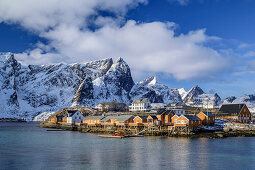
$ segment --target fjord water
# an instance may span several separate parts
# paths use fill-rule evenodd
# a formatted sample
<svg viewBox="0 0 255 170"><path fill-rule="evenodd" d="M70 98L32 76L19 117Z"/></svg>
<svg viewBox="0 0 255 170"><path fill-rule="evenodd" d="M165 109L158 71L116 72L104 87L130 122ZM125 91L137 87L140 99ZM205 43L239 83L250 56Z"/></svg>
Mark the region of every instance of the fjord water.
<svg viewBox="0 0 255 170"><path fill-rule="evenodd" d="M254 169L255 153L255 137L244 138L207 139L203 138L196 139L180 138L156 137L130 138L120 139L100 138L95 134L83 133L67 131L47 131L47 129L39 128L37 123L6 123L0 122L0 169L92 169Z"/></svg>

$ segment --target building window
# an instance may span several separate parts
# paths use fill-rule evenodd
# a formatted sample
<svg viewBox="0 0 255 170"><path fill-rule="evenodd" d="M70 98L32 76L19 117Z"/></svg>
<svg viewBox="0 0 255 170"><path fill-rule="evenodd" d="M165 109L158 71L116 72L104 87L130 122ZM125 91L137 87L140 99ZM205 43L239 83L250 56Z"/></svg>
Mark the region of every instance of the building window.
<svg viewBox="0 0 255 170"><path fill-rule="evenodd" d="M139 120L137 118L136 123L139 123Z"/></svg>
<svg viewBox="0 0 255 170"><path fill-rule="evenodd" d="M178 123L180 123L180 120L178 120Z"/></svg>

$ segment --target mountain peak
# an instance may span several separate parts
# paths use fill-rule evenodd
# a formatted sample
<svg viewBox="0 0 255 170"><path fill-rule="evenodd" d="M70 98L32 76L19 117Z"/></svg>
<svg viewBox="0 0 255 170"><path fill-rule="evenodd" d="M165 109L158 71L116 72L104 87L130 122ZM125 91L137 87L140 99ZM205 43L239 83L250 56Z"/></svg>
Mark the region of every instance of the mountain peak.
<svg viewBox="0 0 255 170"><path fill-rule="evenodd" d="M125 62L122 57L119 57L116 61L116 63Z"/></svg>
<svg viewBox="0 0 255 170"><path fill-rule="evenodd" d="M204 94L206 93L197 85L196 85L190 89L184 97L183 95L183 99L185 103L194 104L196 103L194 103L195 101L195 97L196 99L199 95Z"/></svg>
<svg viewBox="0 0 255 170"><path fill-rule="evenodd" d="M177 89L182 98L183 100L184 98L185 97L187 93L185 89L183 88L179 88L181 89Z"/></svg>
<svg viewBox="0 0 255 170"><path fill-rule="evenodd" d="M157 79L156 76L153 76L151 82L150 81L149 85L155 85L157 83Z"/></svg>
<svg viewBox="0 0 255 170"><path fill-rule="evenodd" d="M14 55L14 54L10 52L5 52L7 53L0 52L0 62L4 62L8 60L15 60Z"/></svg>

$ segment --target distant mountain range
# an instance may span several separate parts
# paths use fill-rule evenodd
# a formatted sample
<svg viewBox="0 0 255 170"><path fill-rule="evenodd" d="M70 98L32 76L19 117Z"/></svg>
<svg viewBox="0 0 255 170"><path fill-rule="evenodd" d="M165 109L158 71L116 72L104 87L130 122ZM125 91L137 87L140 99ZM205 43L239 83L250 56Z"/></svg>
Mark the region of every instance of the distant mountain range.
<svg viewBox="0 0 255 170"><path fill-rule="evenodd" d="M156 77L151 77L134 84L129 66L122 58L118 58L115 62L111 58L79 64L67 64L31 65L26 66L21 64L14 58L14 54L10 53L0 53L0 97L1 101L0 106L0 117L25 117L32 118L42 112L49 112L72 106L93 106L99 103L115 100L119 102L123 102L128 104L133 100L137 98L149 98L151 102L161 103L183 102L189 105L197 105L197 98L203 96L207 98L216 105L223 103L247 103L250 108L255 107L255 95L245 95L238 98L234 97L230 97L222 101L220 97L216 94L206 94L200 87L195 86L187 92L183 89L173 89L158 82Z"/></svg>

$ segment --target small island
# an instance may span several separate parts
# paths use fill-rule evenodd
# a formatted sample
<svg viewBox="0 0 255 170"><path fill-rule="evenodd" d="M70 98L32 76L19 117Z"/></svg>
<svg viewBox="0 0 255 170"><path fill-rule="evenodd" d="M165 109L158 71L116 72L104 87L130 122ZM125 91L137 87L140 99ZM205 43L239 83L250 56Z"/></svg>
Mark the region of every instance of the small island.
<svg viewBox="0 0 255 170"><path fill-rule="evenodd" d="M159 109L156 113L152 114L151 112L141 111L135 111L132 105L136 106L139 105L139 109L147 106L148 99L137 99L132 102L130 112L103 112L97 111L100 109L94 109L87 107L76 107L64 109L57 112L52 115L40 124L41 127L63 129L91 133L96 133L113 134L117 131L123 134L128 135L160 136L179 137L186 137L195 138L199 137L212 138L235 137L248 137L255 136L255 124L251 124L251 114L248 108L245 104L223 104L220 109L215 112L203 111L199 108L186 107L186 106L176 108L170 107L172 108Z"/></svg>

